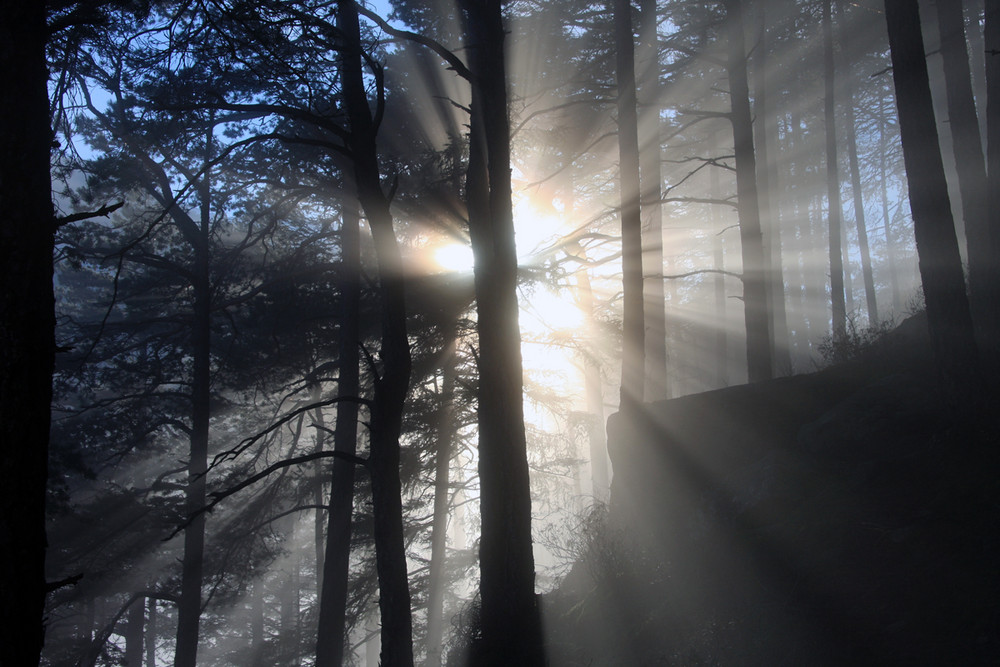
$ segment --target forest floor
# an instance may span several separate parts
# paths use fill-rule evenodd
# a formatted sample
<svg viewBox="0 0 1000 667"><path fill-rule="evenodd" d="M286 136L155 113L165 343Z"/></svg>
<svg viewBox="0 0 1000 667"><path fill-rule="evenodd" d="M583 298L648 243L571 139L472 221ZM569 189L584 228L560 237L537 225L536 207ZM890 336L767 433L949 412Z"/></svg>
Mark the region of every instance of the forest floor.
<svg viewBox="0 0 1000 667"><path fill-rule="evenodd" d="M615 471L610 508L596 508L582 534L579 560L561 586L542 600L551 665L720 665L997 664L1000 659L1000 555L998 419L988 396L955 406L944 394L933 370L925 320L918 314L850 359L814 373L713 391L651 405L641 423L609 422L609 446Z"/></svg>

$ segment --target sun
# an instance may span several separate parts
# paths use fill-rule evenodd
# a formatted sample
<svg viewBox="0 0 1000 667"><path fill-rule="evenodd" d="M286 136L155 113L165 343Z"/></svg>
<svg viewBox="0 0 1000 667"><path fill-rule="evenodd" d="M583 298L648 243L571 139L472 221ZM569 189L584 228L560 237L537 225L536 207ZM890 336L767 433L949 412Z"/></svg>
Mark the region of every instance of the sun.
<svg viewBox="0 0 1000 667"><path fill-rule="evenodd" d="M441 269L452 272L461 273L465 273L472 272L474 265L474 257L471 249L468 245L457 243L451 243L441 246L435 250L433 254L434 260Z"/></svg>

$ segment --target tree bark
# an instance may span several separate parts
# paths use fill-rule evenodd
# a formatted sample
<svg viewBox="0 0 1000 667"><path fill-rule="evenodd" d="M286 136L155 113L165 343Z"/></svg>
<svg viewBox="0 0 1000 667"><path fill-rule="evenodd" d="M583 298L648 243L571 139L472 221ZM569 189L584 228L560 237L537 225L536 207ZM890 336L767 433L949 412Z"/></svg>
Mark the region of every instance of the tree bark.
<svg viewBox="0 0 1000 667"><path fill-rule="evenodd" d="M124 657L125 664L129 667L141 667L143 656L143 642L145 615L145 598L139 597L132 602L126 618L126 629L125 633L126 645Z"/></svg>
<svg viewBox="0 0 1000 667"><path fill-rule="evenodd" d="M770 349L763 242L760 222L752 121L749 94L742 0L724 0L728 29L727 65L731 103L731 120L733 129L736 169L739 221L743 263L743 295L747 345L747 366L749 383L773 378Z"/></svg>
<svg viewBox="0 0 1000 667"><path fill-rule="evenodd" d="M156 667L157 622L158 613L157 604L157 600L152 597L148 597L148 617L147 626L145 634L145 661L146 667Z"/></svg>
<svg viewBox="0 0 1000 667"><path fill-rule="evenodd" d="M353 463L337 458L332 465L330 499L327 515L326 543L321 587L316 667L339 667L343 662L346 637L346 615L350 566L350 552L355 472ZM357 204L349 200L350 192L342 204L341 248L342 266L340 283L341 287L340 337L338 343L339 376L337 390L339 396L358 396L360 392L359 360L360 338L360 237ZM357 451L358 404L353 401L342 401L337 404L336 424L334 434L334 449L354 456Z"/></svg>
<svg viewBox="0 0 1000 667"><path fill-rule="evenodd" d="M612 0L616 61L620 198L622 241L623 306L622 370L620 409L636 407L644 401L645 365L644 315L640 195L640 170L636 89L630 0Z"/></svg>
<svg viewBox="0 0 1000 667"><path fill-rule="evenodd" d="M824 105L826 149L826 165L828 201L830 276L832 315L832 330L834 338L843 337L846 327L846 313L844 283L843 250L841 232L842 220L839 173L837 161L835 94L835 62L832 29L831 0L823 0L822 21L824 60L824 84L825 88Z"/></svg>
<svg viewBox="0 0 1000 667"><path fill-rule="evenodd" d="M531 534L531 505L522 398L523 380L517 298L517 266L511 197L510 138L504 52L505 34L500 0L462 0L473 79L467 193L470 235L475 261L474 276L477 304L477 327L479 338L479 392L478 396L480 501L482 523L480 547L482 647L472 659L473 664L495 664L532 666L545 664L540 615L534 591L535 576Z"/></svg>
<svg viewBox="0 0 1000 667"><path fill-rule="evenodd" d="M45 48L48 35L43 2L8 3L0 13L0 86L17 97L0 106L0 208L4 212L0 224L0 400L0 468L5 473L0 489L0 565L5 581L0 588L0 666L15 667L37 664L44 639L45 559L45 503L52 375L54 363L53 227L49 154L52 138L49 121Z"/></svg>
<svg viewBox="0 0 1000 667"><path fill-rule="evenodd" d="M380 376L375 379L371 415L369 469L371 474L375 547L382 631L381 658L386 667L408 667L413 664L412 623L402 519L399 440L405 401L409 388L411 357L406 327L405 284L402 261L387 197L381 188L376 146L375 128L368 103L362 69L360 30L357 11L353 0L338 0L338 26L344 47L341 57L342 84L350 131L348 143L353 158L354 176L360 202L371 230L378 267L381 308Z"/></svg>
<svg viewBox="0 0 1000 667"><path fill-rule="evenodd" d="M940 150L938 142L917 4L916 0L885 0L885 14L889 37L901 137L908 183L910 201L932 346L948 392L955 400L967 391L975 392L979 389L977 377L978 356Z"/></svg>

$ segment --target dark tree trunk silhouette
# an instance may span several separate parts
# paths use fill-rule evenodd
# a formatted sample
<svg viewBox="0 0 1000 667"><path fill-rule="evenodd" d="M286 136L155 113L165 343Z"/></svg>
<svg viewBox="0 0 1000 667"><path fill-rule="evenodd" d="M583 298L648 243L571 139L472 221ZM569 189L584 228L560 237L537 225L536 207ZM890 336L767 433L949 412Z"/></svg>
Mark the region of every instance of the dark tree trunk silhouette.
<svg viewBox="0 0 1000 667"><path fill-rule="evenodd" d="M638 102L638 139L640 167L640 204L643 234L642 266L646 267L644 279L644 295L646 391L645 400L650 401L670 398L668 370L667 329L663 272L663 209L661 201L660 82L659 44L657 30L657 4L655 0L641 0L639 33L637 98Z"/></svg>
<svg viewBox="0 0 1000 667"><path fill-rule="evenodd" d="M637 406L644 401L645 363L643 283L640 199L640 174L633 35L631 17L631 2L627 0L613 0L613 10L616 62L620 196L620 208L622 239L623 308L622 372L620 404L624 409Z"/></svg>
<svg viewBox="0 0 1000 667"><path fill-rule="evenodd" d="M129 667L141 667L143 656L143 644L145 613L145 598L139 597L132 603L127 614L125 634L126 644L124 655L125 664Z"/></svg>
<svg viewBox="0 0 1000 667"><path fill-rule="evenodd" d="M145 635L145 667L156 667L157 621L158 614L157 601L154 597L148 597L148 616Z"/></svg>
<svg viewBox="0 0 1000 667"><path fill-rule="evenodd" d="M0 666L13 667L37 664L44 637L43 612L45 593L45 501L54 351L53 241L54 227L49 162L52 135L50 130L45 47L48 36L44 3L8 3L0 13L0 83L5 91L16 91L16 103L9 98L0 108L0 208L4 214L0 227L0 401L0 467L5 473L0 489L0 565L5 580L0 590Z"/></svg>
<svg viewBox="0 0 1000 667"><path fill-rule="evenodd" d="M350 563L350 551L355 472L353 462L337 458L332 465L330 500L327 512L326 545L323 560L316 660L317 667L336 667L343 663L346 635L345 631ZM341 247L341 309L339 323L337 392L340 397L357 397L360 392L359 364L360 334L360 238L357 205L345 199L342 206ZM338 402L333 450L354 456L357 450L358 403L352 400Z"/></svg>
<svg viewBox="0 0 1000 667"><path fill-rule="evenodd" d="M739 220L743 262L743 296L747 343L748 381L753 382L769 379L773 376L770 350L763 240L761 231L756 174L752 119L750 104L742 0L724 0L728 30L727 64L731 103L731 120L733 128L736 170Z"/></svg>
<svg viewBox="0 0 1000 667"><path fill-rule="evenodd" d="M886 239L886 253L892 297L893 311L898 315L902 309L902 298L897 267L896 248L891 228L891 218L889 205L887 176L888 148L886 133L888 121L888 104L884 101L880 103L879 116L879 187L882 212L883 232Z"/></svg>
<svg viewBox="0 0 1000 667"><path fill-rule="evenodd" d="M849 56L853 51L849 30L844 29L844 14L842 2L838 2L837 7L841 38L843 71L845 80L843 87L846 136L853 200L853 206L862 266L862 274L869 322L874 325L879 319L871 256L864 205L857 142L856 117L854 104L853 81L849 65Z"/></svg>
<svg viewBox="0 0 1000 667"><path fill-rule="evenodd" d="M949 123L958 178L967 245L969 292L973 318L978 330L980 349L988 349L991 338L989 327L997 307L996 301L1000 296L995 280L994 258L991 251L986 166L974 97L964 25L964 18L961 1L936 3L938 24L944 69Z"/></svg>
<svg viewBox="0 0 1000 667"><path fill-rule="evenodd" d="M464 12L472 83L472 110L467 188L470 237L475 260L474 277L477 307L479 389L478 396L480 501L482 522L480 548L482 645L472 663L534 666L545 664L540 615L534 590L535 575L531 533L531 507L522 398L523 382L517 297L517 266L511 197L510 138L504 52L505 33L500 0L464 0L460 3Z"/></svg>
<svg viewBox="0 0 1000 667"><path fill-rule="evenodd" d="M885 0L885 14L889 38L900 130L921 276L932 345L948 391L956 398L966 391L976 392L978 356L961 263L937 136L918 9L917 0Z"/></svg>
<svg viewBox="0 0 1000 667"><path fill-rule="evenodd" d="M824 51L824 85L825 89L824 106L826 149L826 175L828 199L830 275L832 315L832 329L834 337L839 337L844 334L846 326L846 316L842 237L842 220L839 173L837 159L835 96L835 65L832 29L831 0L824 0L822 10L823 47Z"/></svg>
<svg viewBox="0 0 1000 667"><path fill-rule="evenodd" d="M188 235L194 251L194 263L192 269L193 312L191 333L192 349L190 457L188 464L188 480L185 489L185 512L192 519L184 531L184 549L174 662L175 667L196 667L197 661L204 555L206 513L200 510L206 505L206 493L211 391L211 326L212 306L210 237L212 216L210 170L206 169L198 185L200 205L199 220L186 222L192 233ZM205 137L206 165L211 158L214 124L210 124Z"/></svg>
<svg viewBox="0 0 1000 667"><path fill-rule="evenodd" d="M343 44L341 59L342 86L349 125L348 147L351 152L358 196L371 230L377 262L381 303L380 375L375 379L373 400L371 404L369 469L371 476L375 546L381 620L381 659L386 667L407 667L413 664L412 624L402 518L399 439L405 402L409 387L411 358L406 326L404 278L400 250L395 236L388 198L381 189L374 124L368 102L362 68L360 29L356 6L352 0L338 0L338 27Z"/></svg>

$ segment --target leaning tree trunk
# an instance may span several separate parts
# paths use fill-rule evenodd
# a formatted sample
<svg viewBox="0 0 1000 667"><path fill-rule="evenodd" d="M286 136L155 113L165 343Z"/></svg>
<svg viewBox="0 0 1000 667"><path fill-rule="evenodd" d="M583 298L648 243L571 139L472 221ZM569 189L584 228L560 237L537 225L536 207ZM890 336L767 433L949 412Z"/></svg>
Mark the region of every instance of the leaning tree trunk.
<svg viewBox="0 0 1000 667"><path fill-rule="evenodd" d="M845 333L846 321L842 235L842 218L839 173L837 160L835 96L835 65L832 29L831 0L824 0L822 10L822 21L824 60L824 107L826 150L826 175L828 198L830 277L832 316L832 330L834 338L839 338Z"/></svg>
<svg viewBox="0 0 1000 667"><path fill-rule="evenodd" d="M54 229L49 160L52 137L49 125L45 47L48 35L43 2L17 2L6 4L0 12L0 86L18 98L0 106L0 210L4 211L0 225L0 408L0 468L4 472L0 490L0 567L4 580L0 588L0 666L11 667L37 664L44 639L43 614L45 593L45 498L52 376L54 361L53 233Z"/></svg>
<svg viewBox="0 0 1000 667"><path fill-rule="evenodd" d="M472 110L467 190L470 237L475 260L474 274L479 342L479 392L478 396L480 501L482 524L480 546L482 644L474 663L534 666L545 664L539 611L534 591L535 576L531 534L531 505L522 401L523 380L517 298L517 266L511 197L510 140L504 52L504 31L501 0L462 0L472 75Z"/></svg>
<svg viewBox="0 0 1000 667"><path fill-rule="evenodd" d="M943 165L938 143L917 2L913 0L885 0L885 14L889 37L901 137L920 269L932 346L948 392L955 398L978 390L978 356Z"/></svg>
<svg viewBox="0 0 1000 667"><path fill-rule="evenodd" d="M949 123L958 178L967 245L969 292L973 318L976 325L981 351L989 348L990 340L988 326L1000 296L994 277L994 260L990 245L989 216L986 166L974 97L964 25L964 17L960 0L936 3L942 56L944 68Z"/></svg>
<svg viewBox="0 0 1000 667"><path fill-rule="evenodd" d="M327 510L326 542L322 570L316 657L316 667L338 667L343 664L346 635L346 616L350 567L350 551L354 488L354 463L336 457L332 466L330 500ZM358 397L360 392L359 362L360 336L360 238L357 204L345 198L342 209L340 282L341 288L340 337L338 343L338 397ZM338 402L333 450L354 456L357 448L358 403L352 399Z"/></svg>
<svg viewBox="0 0 1000 667"><path fill-rule="evenodd" d="M640 199L640 168L633 38L630 0L613 0L614 33L616 57L620 199L622 242L623 308L622 373L620 405L623 410L636 407L644 401L644 319L642 253Z"/></svg>
<svg viewBox="0 0 1000 667"><path fill-rule="evenodd" d="M773 378L770 350L763 240L761 229L756 178L756 164L749 94L742 0L724 0L729 30L727 64L731 103L731 120L733 128L737 183L738 211L743 263L743 281L745 322L746 328L748 381L754 382Z"/></svg>
<svg viewBox="0 0 1000 667"><path fill-rule="evenodd" d="M371 476L375 546L381 621L381 659L386 667L409 666L413 664L412 623L402 517L399 440L405 401L409 387L411 357L406 327L405 284L400 250L395 236L388 198L381 189L376 147L375 128L365 89L358 15L354 0L338 0L338 27L343 44L341 71L344 100L349 122L349 144L358 196L371 230L378 267L381 308L380 374L375 380L371 407L369 472Z"/></svg>

